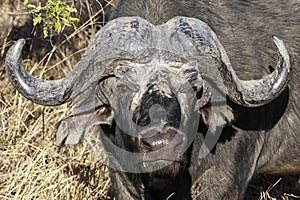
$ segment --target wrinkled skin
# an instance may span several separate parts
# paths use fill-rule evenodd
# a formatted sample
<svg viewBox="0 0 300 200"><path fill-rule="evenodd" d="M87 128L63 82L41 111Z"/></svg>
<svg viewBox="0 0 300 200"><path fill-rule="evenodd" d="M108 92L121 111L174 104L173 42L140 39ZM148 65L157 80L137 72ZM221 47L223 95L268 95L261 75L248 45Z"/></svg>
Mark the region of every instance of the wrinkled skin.
<svg viewBox="0 0 300 200"><path fill-rule="evenodd" d="M17 76L12 67L6 67L13 83L23 95L35 102L46 105L58 105L72 98L79 98L79 105L71 116L67 117L58 124L57 141L58 145L73 145L82 141L88 129L93 126L97 126L103 144L109 155L111 167L126 170L126 166L143 173L131 173L109 168L112 181L111 195L117 199L242 199L248 184L252 177L259 173L286 174L300 174L300 134L299 130L300 116L299 98L300 76L299 58L300 46L300 3L290 0L283 3L279 1L202 1L182 1L160 0L144 1L128 0L119 2L110 17L112 21L104 27L91 43L85 55L68 79L51 82L51 92L43 90L49 85L46 80L38 88L34 78L29 78L27 83L20 81L25 73ZM131 158L114 152L111 143L129 152L152 153L144 157ZM15 50L10 52L7 57L8 66L14 66L14 54ZM288 51L280 40L274 39L276 46L271 41L273 35L280 37L289 48ZM207 138L218 138L211 148ZM123 18L119 21L112 20L131 16L138 16L142 18ZM201 20L182 18L173 18L177 16L186 16ZM188 30L195 31L199 26L198 34L192 35ZM280 56L277 64L276 45ZM121 26L124 34L111 34L120 31ZM154 170L144 172L145 166ZM202 145L209 149L206 155ZM163 153L154 153L163 147ZM56 93L61 93L60 98L55 97ZM207 31L209 26L215 33ZM88 65L88 69L78 67ZM215 76L219 70L221 76ZM229 63L228 57L233 67Z"/></svg>

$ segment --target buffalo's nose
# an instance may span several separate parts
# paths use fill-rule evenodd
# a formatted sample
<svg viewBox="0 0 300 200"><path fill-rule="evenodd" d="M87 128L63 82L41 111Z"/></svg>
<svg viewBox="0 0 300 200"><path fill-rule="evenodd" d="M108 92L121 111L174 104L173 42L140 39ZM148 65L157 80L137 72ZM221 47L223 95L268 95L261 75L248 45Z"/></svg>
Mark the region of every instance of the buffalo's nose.
<svg viewBox="0 0 300 200"><path fill-rule="evenodd" d="M183 138L176 130L170 129L169 130L163 131L157 131L153 130L148 132L148 133L142 135L141 141L141 145L142 149L150 152L151 151L155 151L160 149L166 146L168 146L168 148L175 150L175 148L183 142Z"/></svg>

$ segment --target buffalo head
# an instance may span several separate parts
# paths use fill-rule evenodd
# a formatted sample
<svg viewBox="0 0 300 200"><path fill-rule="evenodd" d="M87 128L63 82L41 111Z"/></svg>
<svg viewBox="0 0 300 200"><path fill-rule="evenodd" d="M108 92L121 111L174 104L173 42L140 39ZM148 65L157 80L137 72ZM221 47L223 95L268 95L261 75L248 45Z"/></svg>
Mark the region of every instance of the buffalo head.
<svg viewBox="0 0 300 200"><path fill-rule="evenodd" d="M276 37L273 38L279 53L279 59L274 71L270 74L258 80L240 80L233 69L225 51L215 34L205 23L197 19L182 17L176 17L161 25L156 26L139 17L125 17L110 21L99 31L91 42L85 54L75 67L65 78L58 80L44 80L33 77L24 70L21 57L21 51L25 40L20 40L9 50L6 60L6 69L11 81L19 91L27 98L39 104L48 105L59 105L71 100L75 100L77 104L74 114L64 119L58 125L57 140L58 145L71 144L76 144L81 141L90 127L97 125L99 132L104 132L101 136L113 166L119 169L134 172L147 172L155 170L175 175L188 164L188 152L195 135L199 132L199 124L204 125L208 131L214 133L218 127L223 127L231 123L234 119L233 113L226 103L226 98L242 106L249 107L255 107L264 105L278 97L287 86L290 70L290 55L283 42Z"/></svg>

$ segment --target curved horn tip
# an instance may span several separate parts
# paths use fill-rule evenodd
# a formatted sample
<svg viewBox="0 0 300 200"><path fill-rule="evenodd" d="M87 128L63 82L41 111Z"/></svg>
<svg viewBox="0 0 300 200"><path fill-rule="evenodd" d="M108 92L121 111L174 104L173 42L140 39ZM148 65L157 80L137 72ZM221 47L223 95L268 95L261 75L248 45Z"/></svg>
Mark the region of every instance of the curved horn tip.
<svg viewBox="0 0 300 200"><path fill-rule="evenodd" d="M274 42L278 49L281 54L283 53L287 53L288 55L288 51L283 41L276 36L272 36Z"/></svg>
<svg viewBox="0 0 300 200"><path fill-rule="evenodd" d="M12 52L11 52L14 56L15 54L21 52L23 47L24 46L26 42L25 39L22 38L22 39L17 40L10 49L13 49L10 51L14 51Z"/></svg>
<svg viewBox="0 0 300 200"><path fill-rule="evenodd" d="M276 36L274 35L273 34L272 38L277 47L282 46L284 46L284 42Z"/></svg>
<svg viewBox="0 0 300 200"><path fill-rule="evenodd" d="M26 44L26 40L24 38L20 38L22 39L17 40L15 44L16 45L21 45L21 47L24 46L25 42Z"/></svg>
<svg viewBox="0 0 300 200"><path fill-rule="evenodd" d="M273 35L272 37L274 42L277 47L280 54L286 62L290 62L290 54L289 50L283 41L284 40L279 39L278 37ZM289 66L290 65L286 66L289 67Z"/></svg>
<svg viewBox="0 0 300 200"><path fill-rule="evenodd" d="M26 42L25 39L20 39L17 41L8 49L5 60L6 64L7 64L6 67L12 67L9 65L17 59L15 58L19 58L21 54L23 47L24 46Z"/></svg>

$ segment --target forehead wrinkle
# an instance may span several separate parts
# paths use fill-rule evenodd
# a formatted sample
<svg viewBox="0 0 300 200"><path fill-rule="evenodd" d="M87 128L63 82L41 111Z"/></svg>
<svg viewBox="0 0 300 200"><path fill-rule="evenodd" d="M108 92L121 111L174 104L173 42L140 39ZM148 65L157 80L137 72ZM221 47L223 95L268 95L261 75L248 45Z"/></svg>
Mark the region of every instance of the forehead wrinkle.
<svg viewBox="0 0 300 200"><path fill-rule="evenodd" d="M125 74L127 80L133 84L138 86L139 88L138 92L135 93L132 99L131 108L132 112L141 102L142 98L149 89L149 87L155 83L158 85L152 92L159 92L160 94L171 98L172 94L173 84L177 85L177 82L183 78L179 76L183 69L189 68L191 64L183 60L179 61L171 57L165 58L164 54L161 52L159 53L155 53L155 55L151 55L155 58L149 60L149 62L138 62L138 61L127 63L127 66L133 69L129 71Z"/></svg>
<svg viewBox="0 0 300 200"><path fill-rule="evenodd" d="M134 96L132 100L131 110L135 110L136 107L142 103L141 101L146 92L149 92L149 88L152 84L156 83L158 87L155 90L151 91L150 89L150 93L153 92L160 92L162 96L163 95L171 98L172 91L170 89L167 82L171 71L168 68L168 64L162 64L159 62L150 62L152 63L143 64L143 66L139 66L139 69L135 71L137 71L135 84L138 84L139 88L139 90ZM158 64L153 64L156 63Z"/></svg>

